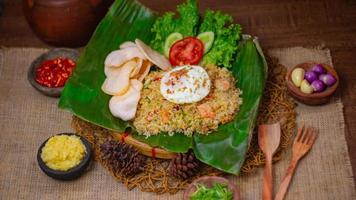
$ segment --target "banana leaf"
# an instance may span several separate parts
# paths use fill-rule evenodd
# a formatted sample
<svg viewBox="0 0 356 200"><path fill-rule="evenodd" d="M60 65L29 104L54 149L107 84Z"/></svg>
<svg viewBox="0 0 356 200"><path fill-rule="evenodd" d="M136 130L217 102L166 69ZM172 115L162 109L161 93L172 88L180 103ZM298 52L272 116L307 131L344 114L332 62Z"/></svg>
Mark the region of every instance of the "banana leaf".
<svg viewBox="0 0 356 200"><path fill-rule="evenodd" d="M130 127L134 129L130 124L112 116L108 107L110 96L102 92L101 85L105 79L104 70L104 61L108 53L117 49L120 43L138 38L148 43L152 37L150 29L156 18L155 13L134 0L116 0L108 13L98 26L87 46L81 55L76 68L72 76L68 81L63 91L59 104L60 108L68 110L82 119L108 129L121 132ZM267 67L262 53L257 42L249 37L245 37L242 43L240 43L236 61L232 68L233 75L238 79L237 85L243 92L243 103L238 114L232 122L220 126L216 133L206 136L196 134L192 137L188 137L178 133L172 136L163 133L156 136L152 136L147 138L136 133L133 133L133 137L152 146L161 147L173 152L186 152L192 147L198 159L207 164L229 173L238 174L241 166L244 160L255 121L259 104L263 91L266 78Z"/></svg>
<svg viewBox="0 0 356 200"><path fill-rule="evenodd" d="M156 18L152 11L133 0L116 0L113 4L103 20L101 21L89 42L82 53L77 63L77 65L71 77L67 82L61 96L59 103L59 107L68 110L77 116L92 123L109 129L122 132L129 126L129 124L113 116L110 112L108 105L110 96L101 91L101 86L105 79L104 71L104 61L107 55L112 51L117 49L121 43L128 40L132 41L139 38L145 42L149 42L152 36L150 30Z"/></svg>
<svg viewBox="0 0 356 200"><path fill-rule="evenodd" d="M253 39L249 36L245 36L243 41L240 43L239 52L236 61L233 65L232 72L235 77L238 81L236 85L239 88L243 91L242 96L243 102L238 113L232 122L219 126L218 130L213 134L205 136L197 134L194 135L194 143L193 150L198 159L223 171L237 175L244 161L245 157L255 124L259 106L263 93L265 83L267 76L267 65L258 43L257 39Z"/></svg>

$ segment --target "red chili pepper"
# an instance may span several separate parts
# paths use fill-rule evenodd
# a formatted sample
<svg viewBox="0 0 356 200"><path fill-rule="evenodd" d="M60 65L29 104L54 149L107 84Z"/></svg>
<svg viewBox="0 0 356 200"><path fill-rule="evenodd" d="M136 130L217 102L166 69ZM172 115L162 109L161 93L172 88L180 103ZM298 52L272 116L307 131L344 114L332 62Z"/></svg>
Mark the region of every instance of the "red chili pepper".
<svg viewBox="0 0 356 200"><path fill-rule="evenodd" d="M127 138L129 136L129 134L130 133L126 132L122 135L121 140L122 141L120 142L125 143L126 136Z"/></svg>
<svg viewBox="0 0 356 200"><path fill-rule="evenodd" d="M156 158L156 151L154 146L151 150L151 154L152 158Z"/></svg>
<svg viewBox="0 0 356 200"><path fill-rule="evenodd" d="M162 77L157 76L157 77L154 78L154 81L160 81Z"/></svg>
<svg viewBox="0 0 356 200"><path fill-rule="evenodd" d="M76 63L70 59L66 58L59 57L51 60L47 60L41 63L41 64L36 70L36 75L35 79L38 83L47 87L63 87L65 83L72 73L72 72L76 65Z"/></svg>

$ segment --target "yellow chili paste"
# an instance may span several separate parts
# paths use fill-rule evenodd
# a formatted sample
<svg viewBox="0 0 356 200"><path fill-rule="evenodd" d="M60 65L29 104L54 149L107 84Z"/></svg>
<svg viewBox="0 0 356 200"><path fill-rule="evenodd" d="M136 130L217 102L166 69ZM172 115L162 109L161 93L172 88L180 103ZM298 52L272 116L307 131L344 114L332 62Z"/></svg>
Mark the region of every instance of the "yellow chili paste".
<svg viewBox="0 0 356 200"><path fill-rule="evenodd" d="M54 170L66 171L78 165L84 157L86 153L86 149L83 143L79 137L74 135L58 135L50 138L42 149L41 157L42 159L48 167Z"/></svg>

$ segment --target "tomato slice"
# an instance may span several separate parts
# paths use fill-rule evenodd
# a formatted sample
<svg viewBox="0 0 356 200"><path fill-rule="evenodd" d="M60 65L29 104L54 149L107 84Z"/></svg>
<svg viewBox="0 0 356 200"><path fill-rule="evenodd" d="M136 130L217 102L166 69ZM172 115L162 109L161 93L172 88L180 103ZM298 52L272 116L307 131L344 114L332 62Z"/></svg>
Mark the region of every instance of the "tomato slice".
<svg viewBox="0 0 356 200"><path fill-rule="evenodd" d="M187 64L191 65L195 65L198 64L203 56L204 50L204 44L198 39L194 37L186 37L174 43L170 49L169 58L171 64L175 66L179 66Z"/></svg>

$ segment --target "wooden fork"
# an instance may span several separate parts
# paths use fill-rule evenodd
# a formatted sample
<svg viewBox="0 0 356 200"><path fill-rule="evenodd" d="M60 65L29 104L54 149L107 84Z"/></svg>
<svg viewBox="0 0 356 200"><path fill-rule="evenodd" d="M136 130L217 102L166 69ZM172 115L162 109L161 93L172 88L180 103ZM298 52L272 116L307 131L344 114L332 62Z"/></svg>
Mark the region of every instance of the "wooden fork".
<svg viewBox="0 0 356 200"><path fill-rule="evenodd" d="M317 137L318 132L316 129L309 127L305 127L304 125L298 129L298 132L294 141L292 151L292 159L290 163L286 173L282 181L277 194L275 198L275 200L283 200L284 198L295 170L299 160L311 149Z"/></svg>

